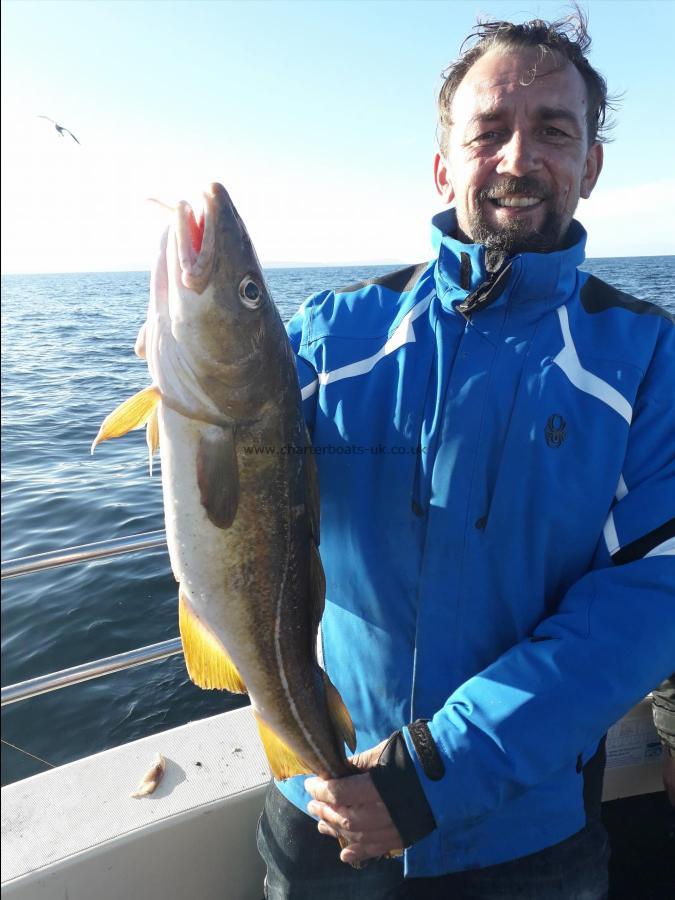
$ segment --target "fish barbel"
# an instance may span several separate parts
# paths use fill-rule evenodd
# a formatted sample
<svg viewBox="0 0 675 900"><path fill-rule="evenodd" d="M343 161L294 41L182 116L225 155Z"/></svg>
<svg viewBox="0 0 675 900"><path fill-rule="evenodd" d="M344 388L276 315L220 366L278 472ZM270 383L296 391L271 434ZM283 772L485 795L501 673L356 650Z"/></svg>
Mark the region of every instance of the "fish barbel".
<svg viewBox="0 0 675 900"><path fill-rule="evenodd" d="M325 581L318 550L319 518L317 473L303 416L294 355L276 307L269 294L250 236L223 186L214 183L204 194L205 208L199 222L187 202L177 204L172 225L165 231L152 277L148 315L136 342L136 354L146 359L153 384L125 402L106 418L92 446L146 424L150 458L159 445L168 548L173 572L179 584L179 624L188 674L198 686L248 692L272 773L280 779L307 772L331 779L355 772L345 755L345 743L354 751L354 728L340 695L316 660L316 637L324 605Z"/></svg>

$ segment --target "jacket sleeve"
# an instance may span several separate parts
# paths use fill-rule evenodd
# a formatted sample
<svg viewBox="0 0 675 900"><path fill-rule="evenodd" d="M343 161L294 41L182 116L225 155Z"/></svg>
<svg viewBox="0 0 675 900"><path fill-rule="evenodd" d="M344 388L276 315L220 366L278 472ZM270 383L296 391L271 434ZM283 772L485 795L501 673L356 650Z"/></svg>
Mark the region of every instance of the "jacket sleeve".
<svg viewBox="0 0 675 900"><path fill-rule="evenodd" d="M303 405L303 413L311 436L314 424L318 384L318 376L311 357L309 347L311 340L311 324L314 300L317 295L312 295L303 303L295 314L286 325L286 328L293 351L296 357L296 363Z"/></svg>
<svg viewBox="0 0 675 900"><path fill-rule="evenodd" d="M442 830L452 830L484 817L524 790L538 784L557 771L590 757L607 729L673 671L675 649L675 328L664 318L659 340L635 402L621 482L591 570L568 590L554 614L541 621L532 636L509 649L490 666L461 685L427 724L444 766L443 778L429 778L408 727L403 730L406 744L437 825Z"/></svg>

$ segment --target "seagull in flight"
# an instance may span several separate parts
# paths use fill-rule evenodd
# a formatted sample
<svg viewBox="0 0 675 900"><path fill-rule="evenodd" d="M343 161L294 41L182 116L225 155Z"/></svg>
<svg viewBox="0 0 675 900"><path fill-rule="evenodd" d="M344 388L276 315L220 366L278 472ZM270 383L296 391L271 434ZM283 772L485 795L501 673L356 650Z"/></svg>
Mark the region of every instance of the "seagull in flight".
<svg viewBox="0 0 675 900"><path fill-rule="evenodd" d="M72 132L63 126L62 126L49 117L42 115L36 117L45 119L53 124L58 134L62 137L66 134L70 136L80 146L80 142Z"/></svg>

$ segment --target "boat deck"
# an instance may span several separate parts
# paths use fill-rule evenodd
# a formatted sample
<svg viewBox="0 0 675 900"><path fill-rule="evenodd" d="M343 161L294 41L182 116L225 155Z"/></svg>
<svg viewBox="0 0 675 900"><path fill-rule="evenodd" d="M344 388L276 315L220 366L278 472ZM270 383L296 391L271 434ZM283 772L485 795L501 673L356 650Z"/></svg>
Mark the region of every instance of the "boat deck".
<svg viewBox="0 0 675 900"><path fill-rule="evenodd" d="M2 896L19 900L64 897L74 900L118 900L122 897L163 900L193 896L202 899L224 897L260 900L264 869L255 849L254 832L270 773L251 712L246 708L199 721L115 748L2 788ZM153 795L135 800L129 797L159 751L166 759L166 773Z"/></svg>
<svg viewBox="0 0 675 900"><path fill-rule="evenodd" d="M224 900L261 900L264 869L255 847L255 830L270 772L249 706L129 743L2 788L2 897L11 900L118 900L124 896L144 900ZM662 789L659 742L652 725L650 701L646 699L614 726L608 734L603 813L613 842L611 899L669 900L675 893L668 893L668 861L674 859L675 832ZM166 772L156 791L144 799L129 797L160 751L166 758Z"/></svg>

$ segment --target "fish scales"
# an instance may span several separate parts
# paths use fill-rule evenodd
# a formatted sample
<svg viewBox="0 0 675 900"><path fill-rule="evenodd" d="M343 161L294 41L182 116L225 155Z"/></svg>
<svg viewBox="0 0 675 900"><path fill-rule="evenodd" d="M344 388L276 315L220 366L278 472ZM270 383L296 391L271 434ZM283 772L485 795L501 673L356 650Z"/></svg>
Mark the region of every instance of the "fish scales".
<svg viewBox="0 0 675 900"><path fill-rule="evenodd" d="M152 278L148 316L136 342L136 352L147 360L153 384L124 403L105 420L93 445L146 424L151 456L159 442L167 538L172 569L179 584L179 619L188 673L201 687L248 691L273 774L281 778L312 772L324 777L339 777L355 771L345 755L345 742L354 750L354 730L341 698L316 660L316 637L323 608L325 584L318 551L318 492L315 466L304 421L293 352L277 310L269 294L251 240L224 187L214 184L205 194L205 213L199 223L187 203L178 203L173 223L164 235Z"/></svg>

